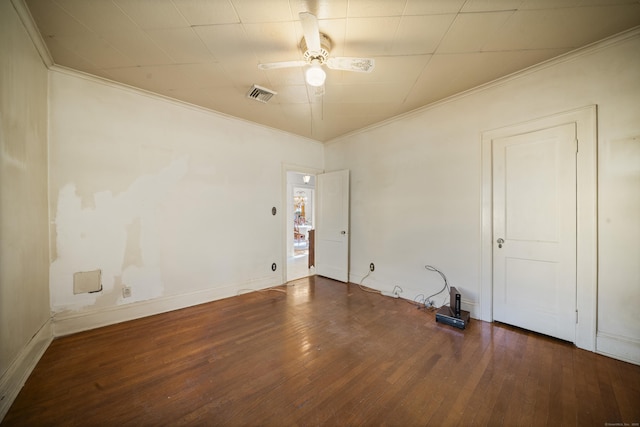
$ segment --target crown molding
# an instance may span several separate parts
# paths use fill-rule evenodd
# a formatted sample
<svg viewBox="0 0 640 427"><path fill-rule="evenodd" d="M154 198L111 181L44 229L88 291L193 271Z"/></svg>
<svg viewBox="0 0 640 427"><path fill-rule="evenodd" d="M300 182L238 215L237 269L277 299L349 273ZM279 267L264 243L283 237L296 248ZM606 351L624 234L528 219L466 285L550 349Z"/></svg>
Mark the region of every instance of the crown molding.
<svg viewBox="0 0 640 427"><path fill-rule="evenodd" d="M347 138L379 128L404 119L413 117L426 111L480 92L489 89L499 87L513 81L548 68L585 56L640 36L640 25L622 32L550 59L483 84L407 112L393 117L364 128L342 135L326 142L325 145L328 145L341 142Z"/></svg>
<svg viewBox="0 0 640 427"><path fill-rule="evenodd" d="M53 66L54 62L52 56L47 47L44 41L24 0L11 0L12 5L34 45L46 67L49 68Z"/></svg>
<svg viewBox="0 0 640 427"><path fill-rule="evenodd" d="M576 59L584 55L590 54L636 37L640 37L640 25L617 34L542 62L456 94L374 124L370 126L341 135L325 142L302 136L296 135L302 138L325 145L330 145L341 141L345 139L389 124L403 119L412 117L423 112L491 88L498 87L525 76L562 63ZM88 74L56 65L42 37L24 0L10 0L38 52L47 68L71 74L75 72L80 76L87 78ZM97 81L111 85L136 91L147 96L152 95L161 99L204 111L213 112L225 117L232 118L250 123L273 130L278 130L271 127L253 122L203 107L123 84L98 76L90 75ZM280 131L288 134L290 132Z"/></svg>
<svg viewBox="0 0 640 427"><path fill-rule="evenodd" d="M273 132L278 133L297 140L303 140L309 143L323 145L323 142L304 136L296 134L228 114L205 107L187 102L151 91L108 79L108 78L55 64L49 67L49 71L67 75L126 92L153 99L201 113L210 114L220 118L234 122L248 124L257 128L261 128Z"/></svg>

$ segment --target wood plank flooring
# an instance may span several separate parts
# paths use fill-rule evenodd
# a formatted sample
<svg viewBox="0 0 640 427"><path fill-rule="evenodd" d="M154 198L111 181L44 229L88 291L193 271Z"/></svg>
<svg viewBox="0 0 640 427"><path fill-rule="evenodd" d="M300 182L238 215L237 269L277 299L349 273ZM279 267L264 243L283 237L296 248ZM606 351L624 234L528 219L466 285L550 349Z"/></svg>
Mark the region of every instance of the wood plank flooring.
<svg viewBox="0 0 640 427"><path fill-rule="evenodd" d="M577 349L571 344L504 325L472 320L465 331L436 323L434 315L409 303L364 291L357 286L315 277L296 281L275 291L256 292L56 339L47 350L3 421L1 426L144 426L151 425L282 426L291 425L320 426L381 425L404 426L525 426L532 425L603 426L607 423L640 423L640 367Z"/></svg>

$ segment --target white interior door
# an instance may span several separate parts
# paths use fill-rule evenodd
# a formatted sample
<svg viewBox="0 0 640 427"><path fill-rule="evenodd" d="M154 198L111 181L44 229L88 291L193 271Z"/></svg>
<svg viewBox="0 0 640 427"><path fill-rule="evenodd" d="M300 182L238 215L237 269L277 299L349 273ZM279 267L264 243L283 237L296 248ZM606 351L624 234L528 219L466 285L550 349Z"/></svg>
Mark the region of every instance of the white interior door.
<svg viewBox="0 0 640 427"><path fill-rule="evenodd" d="M493 161L493 252L494 288L493 297L494 319L499 321L573 342L575 341L576 306L576 160L577 146L575 124L571 123L523 134L494 140L492 149Z"/></svg>
<svg viewBox="0 0 640 427"><path fill-rule="evenodd" d="M349 170L333 172L317 175L317 191L316 206L317 210L315 238L315 262L316 274L344 282L348 282L349 270L348 260L349 254Z"/></svg>

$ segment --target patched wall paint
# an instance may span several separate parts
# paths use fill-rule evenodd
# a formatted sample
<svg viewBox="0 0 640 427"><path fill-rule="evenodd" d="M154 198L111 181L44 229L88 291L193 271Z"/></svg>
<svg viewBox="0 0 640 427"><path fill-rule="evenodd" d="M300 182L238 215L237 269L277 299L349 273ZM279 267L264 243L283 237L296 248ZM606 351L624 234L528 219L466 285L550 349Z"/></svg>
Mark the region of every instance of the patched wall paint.
<svg viewBox="0 0 640 427"><path fill-rule="evenodd" d="M123 283L136 290L125 302L132 302L162 296L164 288L160 268L160 243L162 206L168 193L188 172L188 157L175 160L157 174L140 176L124 191L115 195L110 191L95 192L92 203L83 204L73 183L67 184L59 191L55 218L57 258L51 263L52 310L78 309L90 305L96 305L97 299L110 300L103 295L113 293L118 295L116 303L124 303L121 290ZM75 272L102 269L103 293L89 293L74 295L68 285ZM133 259L126 257L127 253L135 255Z"/></svg>
<svg viewBox="0 0 640 427"><path fill-rule="evenodd" d="M270 273L271 261L283 266L282 221L269 213L272 206L282 207L281 170L282 163L322 170L325 152L328 169L352 169L352 280L359 281L371 261L379 267L369 279L382 288L402 284L405 298L440 289L440 278L423 270L427 261L445 271L470 304L477 304L479 287L480 132L591 104L599 106L599 338L631 343L632 349L640 343L640 328L634 302L639 299L637 169L620 176L620 164L627 165L620 146L639 135L638 38L583 55L568 62L540 69L508 84L473 93L334 142L325 149L319 143L169 101L53 67L51 73L50 230L51 284L47 256L47 71L8 1L0 2L0 55L11 59L0 64L1 227L0 288L0 370L1 374L49 318L49 309L79 312L106 309L137 301L177 297L205 289L222 289L222 295L230 295L239 287L280 282L279 273ZM84 301L65 294L70 287L69 272L81 265L107 264L111 289ZM150 212L142 213L130 196L141 185L151 190ZM183 163L187 166L171 183L152 181L168 169L177 172ZM125 301L118 290L124 283L133 286L133 296ZM83 254L73 248L74 241L88 252Z"/></svg>
<svg viewBox="0 0 640 427"><path fill-rule="evenodd" d="M315 169L323 169L323 145L317 142L154 96L65 70L53 69L51 73L51 161L50 190L52 226L51 233L56 249L51 267L51 307L55 314L90 313L142 301L150 301L214 291L216 297L233 296L241 289L258 288L282 283L284 233L283 226L282 164L293 164ZM71 283L72 272L100 268L103 272L103 293L73 295ZM132 297L122 298L123 285L131 286ZM278 207L279 215L271 216L272 206ZM276 272L270 271L273 261L280 267Z"/></svg>

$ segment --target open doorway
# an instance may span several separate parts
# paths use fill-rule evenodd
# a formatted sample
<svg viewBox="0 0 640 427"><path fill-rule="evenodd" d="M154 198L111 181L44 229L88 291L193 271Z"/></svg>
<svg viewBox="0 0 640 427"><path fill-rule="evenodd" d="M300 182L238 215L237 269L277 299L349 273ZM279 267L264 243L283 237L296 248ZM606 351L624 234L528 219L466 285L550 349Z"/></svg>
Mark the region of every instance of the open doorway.
<svg viewBox="0 0 640 427"><path fill-rule="evenodd" d="M285 231L287 235L287 275L286 280L290 281L315 274L314 259L314 250L315 210L315 176L310 174L288 171L287 176L287 215Z"/></svg>

